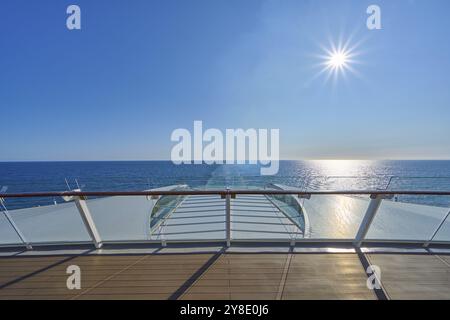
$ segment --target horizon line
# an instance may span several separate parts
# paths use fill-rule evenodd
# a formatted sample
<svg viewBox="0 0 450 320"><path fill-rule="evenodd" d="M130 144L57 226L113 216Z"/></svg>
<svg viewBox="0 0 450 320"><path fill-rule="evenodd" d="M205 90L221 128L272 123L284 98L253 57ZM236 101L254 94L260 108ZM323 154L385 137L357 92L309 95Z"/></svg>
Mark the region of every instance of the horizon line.
<svg viewBox="0 0 450 320"><path fill-rule="evenodd" d="M0 163L18 163L57 162L174 162L169 159L116 159L114 160L0 160ZM275 162L280 161L450 161L450 158L437 158L433 159L415 158L404 159L400 158L372 159L335 159L327 158L323 159L317 158L319 159L289 159L271 160ZM226 163L212 163L218 165L226 165ZM238 163L231 163L228 165L234 165ZM193 163L182 163L185 164L195 164ZM252 165L248 163L244 163L247 165Z"/></svg>

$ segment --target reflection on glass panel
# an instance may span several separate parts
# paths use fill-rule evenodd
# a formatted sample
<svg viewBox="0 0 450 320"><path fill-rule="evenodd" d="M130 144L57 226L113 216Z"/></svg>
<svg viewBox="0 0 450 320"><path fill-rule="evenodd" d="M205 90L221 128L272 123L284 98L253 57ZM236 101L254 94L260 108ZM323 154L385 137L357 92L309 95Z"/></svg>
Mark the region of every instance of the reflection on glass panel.
<svg viewBox="0 0 450 320"><path fill-rule="evenodd" d="M303 204L305 220L309 222L309 237L313 239L353 239L356 235L365 213L369 202L369 196L328 195L314 195L309 199L303 200Z"/></svg>
<svg viewBox="0 0 450 320"><path fill-rule="evenodd" d="M383 200L369 230L366 239L410 240L426 241L429 240L433 233L449 210L447 208L421 204L402 202L397 197L392 200ZM434 196L427 198L431 201Z"/></svg>

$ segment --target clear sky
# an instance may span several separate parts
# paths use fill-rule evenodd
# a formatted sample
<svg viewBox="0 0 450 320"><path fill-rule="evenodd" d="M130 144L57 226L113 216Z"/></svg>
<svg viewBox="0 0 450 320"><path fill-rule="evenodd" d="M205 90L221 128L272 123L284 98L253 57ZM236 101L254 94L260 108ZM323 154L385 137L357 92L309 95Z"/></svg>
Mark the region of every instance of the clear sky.
<svg viewBox="0 0 450 320"><path fill-rule="evenodd" d="M175 128L192 128L194 120L203 120L205 128L280 128L280 150L282 159L412 159L450 159L450 0L353 0L294 0L272 1L240 0L139 0L127 1L41 0L37 1L1 0L0 9L0 160L72 160L169 159L171 147L170 135ZM326 73L321 73L324 50L340 42L348 42L357 61L348 63L355 72L346 71L328 79ZM82 30L69 31L66 27L66 7L74 3L81 7ZM382 30L368 30L366 9L372 3L381 7Z"/></svg>

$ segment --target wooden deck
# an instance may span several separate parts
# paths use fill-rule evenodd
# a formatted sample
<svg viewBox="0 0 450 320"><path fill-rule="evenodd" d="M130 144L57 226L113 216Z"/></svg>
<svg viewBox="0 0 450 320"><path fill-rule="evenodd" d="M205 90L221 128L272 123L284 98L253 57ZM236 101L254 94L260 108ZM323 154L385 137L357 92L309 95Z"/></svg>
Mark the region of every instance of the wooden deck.
<svg viewBox="0 0 450 320"><path fill-rule="evenodd" d="M266 254L252 253L216 253L192 254L183 254L87 255L69 256L21 256L0 258L0 299L377 299L377 295L366 287L367 276L359 255L352 253L271 253ZM381 278L387 297L394 299L450 299L450 256L426 254L382 254L375 253L366 255L367 259L381 268ZM66 286L67 277L66 270L69 265L78 265L81 269L81 290L68 290Z"/></svg>

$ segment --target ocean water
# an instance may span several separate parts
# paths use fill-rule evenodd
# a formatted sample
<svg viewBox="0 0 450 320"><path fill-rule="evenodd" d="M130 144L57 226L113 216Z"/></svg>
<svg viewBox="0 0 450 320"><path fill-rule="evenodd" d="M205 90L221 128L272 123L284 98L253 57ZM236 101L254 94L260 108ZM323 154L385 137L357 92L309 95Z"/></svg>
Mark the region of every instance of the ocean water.
<svg viewBox="0 0 450 320"><path fill-rule="evenodd" d="M212 188L262 188L270 183L277 183L308 190L365 190L369 189L414 190L441 190L450 191L450 161L366 161L327 160L322 161L280 161L278 174L273 176L261 176L259 165L175 165L169 161L125 161L71 162L0 162L0 188L6 186L9 193L48 191L62 191L79 187L85 191L119 191L144 190L164 186L178 184L186 184L195 189ZM7 198L6 203L9 209L40 205L46 205L62 201L62 199L37 198L31 199L19 199ZM450 197L429 196L411 197L402 196L399 201L411 202L442 206L450 206Z"/></svg>

